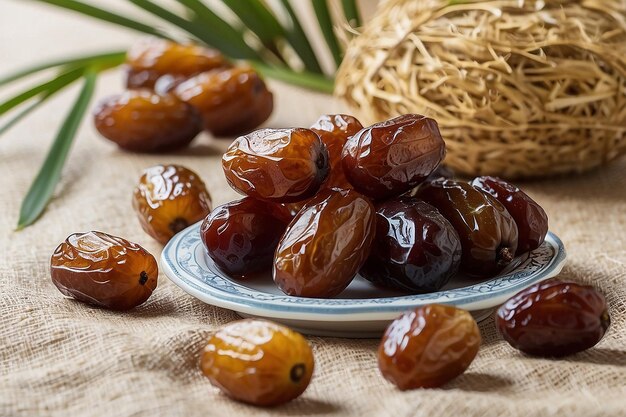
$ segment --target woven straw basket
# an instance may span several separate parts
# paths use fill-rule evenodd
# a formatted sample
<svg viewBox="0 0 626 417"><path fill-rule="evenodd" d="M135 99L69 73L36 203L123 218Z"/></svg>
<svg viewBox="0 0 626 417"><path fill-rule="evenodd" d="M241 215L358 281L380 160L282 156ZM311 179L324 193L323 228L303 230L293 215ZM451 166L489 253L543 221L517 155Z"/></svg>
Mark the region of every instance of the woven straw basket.
<svg viewBox="0 0 626 417"><path fill-rule="evenodd" d="M485 1L459 0L388 0L383 2L375 16L351 43L337 77L336 94L347 101L365 122L373 122L407 113L427 114L438 121L449 150L445 162L459 173L469 175L496 175L511 179L537 177L589 170L616 158L626 152L626 0L548 1L500 0Z"/></svg>

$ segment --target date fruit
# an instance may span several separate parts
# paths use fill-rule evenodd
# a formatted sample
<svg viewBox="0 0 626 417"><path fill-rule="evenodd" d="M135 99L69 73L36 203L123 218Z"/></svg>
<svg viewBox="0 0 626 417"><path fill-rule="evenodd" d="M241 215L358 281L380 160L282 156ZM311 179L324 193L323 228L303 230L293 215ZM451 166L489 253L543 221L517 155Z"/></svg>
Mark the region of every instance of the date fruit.
<svg viewBox="0 0 626 417"><path fill-rule="evenodd" d="M192 44L180 44L158 38L147 38L132 46L127 53L126 63L127 67L127 88L132 89L144 88L153 89L161 77L167 76L179 79L185 79L202 72L208 71L218 68L230 67L229 63L219 51Z"/></svg>
<svg viewBox="0 0 626 417"><path fill-rule="evenodd" d="M347 140L363 128L360 122L353 116L342 114L331 114L327 115L323 115L312 125L310 129L319 135L328 152L330 165L330 172L323 186L329 188L335 187L345 189L353 188L345 176L341 162L342 152Z"/></svg>
<svg viewBox="0 0 626 417"><path fill-rule="evenodd" d="M242 277L254 272L272 268L274 252L291 218L286 208L273 203L264 202L247 197L246 198L219 206L210 213L201 225L200 234L208 254L220 268L231 275Z"/></svg>
<svg viewBox="0 0 626 417"><path fill-rule="evenodd" d="M337 295L348 286L369 254L375 231L375 211L372 202L354 190L331 189L322 191L299 212L289 225L276 250L273 273L274 281L283 292L289 295L317 298L328 298Z"/></svg>
<svg viewBox="0 0 626 417"><path fill-rule="evenodd" d="M285 203L300 201L313 196L319 189L329 170L328 152L317 134L308 129L296 128L294 129L261 129L236 139L223 156L222 165L226 179L233 189L243 194L259 199Z"/></svg>
<svg viewBox="0 0 626 417"><path fill-rule="evenodd" d="M120 95L110 97L102 101L97 107L94 114L95 127L106 138L116 143L119 147L130 151L141 152L163 152L185 147L194 139L201 130L202 125L199 113L191 106L170 95L162 96L146 91L135 90L126 92Z"/></svg>
<svg viewBox="0 0 626 417"><path fill-rule="evenodd" d="M432 206L415 198L403 197L378 204L376 214L376 236L369 256L359 274L376 285L417 293L425 293L437 291L442 288L457 271L461 258L461 243L458 235L450 223Z"/></svg>
<svg viewBox="0 0 626 417"><path fill-rule="evenodd" d="M435 120L420 115L408 114L361 129L349 139L343 150L342 163L346 177L356 190L374 199L386 199L403 194L422 182L435 170L445 156L445 145Z"/></svg>
<svg viewBox="0 0 626 417"><path fill-rule="evenodd" d="M341 157L344 145L349 138L355 133L362 129L362 125L357 119L352 116L343 114L332 114L328 115L323 115L311 126L311 130L318 134L323 143L326 147L329 157L329 164L330 170L321 188L332 188L351 189L353 188L346 178L341 163ZM294 215L302 209L309 200L304 200L286 205Z"/></svg>
<svg viewBox="0 0 626 417"><path fill-rule="evenodd" d="M512 261L517 247L518 232L514 220L501 203L490 195L475 188L468 183L441 178L424 184L418 189L417 197L434 206L453 225L461 240L462 247L461 270L472 276L487 277L497 274Z"/></svg>
<svg viewBox="0 0 626 417"><path fill-rule="evenodd" d="M203 219L211 211L211 197L203 182L196 173L184 167L177 165L156 165L145 170L134 191L132 204L144 231L158 241L165 244L176 234L190 225Z"/></svg>
<svg viewBox="0 0 626 417"><path fill-rule="evenodd" d="M217 136L226 136L247 133L261 124L271 115L273 108L273 96L257 73L253 69L246 67L236 67L227 69L205 72L186 80L175 88L174 93L179 99L190 104L198 109L202 115L205 129Z"/></svg>
<svg viewBox="0 0 626 417"><path fill-rule="evenodd" d="M310 346L304 337L284 326L267 321L247 319L234 322L227 325L215 332L204 349L201 360L201 370L209 379L211 383L233 399L258 406L276 406L290 401L303 393L311 380L314 366L314 357Z"/></svg>
<svg viewBox="0 0 626 417"><path fill-rule="evenodd" d="M486 176L474 178L471 184L475 187L480 189L488 193L498 200L504 206L514 219L518 229L518 237L517 254L521 254L538 248L543 242L548 231L548 218L543 208L523 191L517 187L498 178Z"/></svg>
<svg viewBox="0 0 626 417"><path fill-rule="evenodd" d="M404 314L392 322L385 332L378 350L378 366L383 376L402 390L439 387L463 373L469 366L477 354L481 341L479 329L471 314L466 311L450 306L433 304L419 307Z"/></svg>
<svg viewBox="0 0 626 417"><path fill-rule="evenodd" d="M74 233L56 248L51 258L51 275L53 284L65 295L86 303L114 310L129 310L145 302L157 286L158 268L155 258L142 247L124 239L101 232L94 231L86 233Z"/></svg>
<svg viewBox="0 0 626 417"><path fill-rule="evenodd" d="M602 339L610 324L610 318L605 297L592 287L554 279L538 283L518 293L500 307L497 313L496 326L506 341L515 348L530 355L545 357L560 357L580 352L594 346Z"/></svg>

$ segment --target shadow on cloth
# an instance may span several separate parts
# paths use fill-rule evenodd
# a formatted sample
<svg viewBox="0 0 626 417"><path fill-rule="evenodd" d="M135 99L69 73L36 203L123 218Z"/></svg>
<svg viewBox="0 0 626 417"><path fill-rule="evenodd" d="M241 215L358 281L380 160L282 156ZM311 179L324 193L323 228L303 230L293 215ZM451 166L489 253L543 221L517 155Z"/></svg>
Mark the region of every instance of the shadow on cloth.
<svg viewBox="0 0 626 417"><path fill-rule="evenodd" d="M509 386L513 385L513 382L505 378L488 374L472 372L466 372L449 383L445 385L444 389L460 389L465 391L480 392L500 391Z"/></svg>
<svg viewBox="0 0 626 417"><path fill-rule="evenodd" d="M283 406L270 409L273 415L286 415L290 416L297 415L301 416L316 415L327 415L337 413L341 414L342 408L340 405L324 401L303 397L301 397Z"/></svg>
<svg viewBox="0 0 626 417"><path fill-rule="evenodd" d="M586 363L600 365L609 365L626 367L626 351L600 348L590 348L588 350L575 355L564 358L564 360L571 362Z"/></svg>

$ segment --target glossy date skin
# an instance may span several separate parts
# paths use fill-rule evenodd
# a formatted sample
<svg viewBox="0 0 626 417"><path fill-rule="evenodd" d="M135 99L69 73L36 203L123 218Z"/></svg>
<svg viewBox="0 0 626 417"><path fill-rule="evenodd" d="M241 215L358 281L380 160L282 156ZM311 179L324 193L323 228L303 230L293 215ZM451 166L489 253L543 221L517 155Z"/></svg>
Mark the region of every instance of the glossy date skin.
<svg viewBox="0 0 626 417"><path fill-rule="evenodd" d="M353 189L352 185L348 181L344 173L341 163L341 159L343 148L348 139L362 128L361 123L353 116L342 114L328 114L322 116L312 125L310 129L318 134L322 142L326 147L329 157L329 172L321 188L330 188ZM295 214L301 210L309 200L304 200L294 203L288 204L288 208Z"/></svg>
<svg viewBox="0 0 626 417"><path fill-rule="evenodd" d="M161 96L145 90L135 90L126 92L120 95L110 97L100 102L94 113L94 121L96 129L106 138L115 143L122 149L137 152L163 152L173 150L187 146L197 135L201 130L201 118L196 109L170 95Z"/></svg>
<svg viewBox="0 0 626 417"><path fill-rule="evenodd" d="M205 247L209 255L220 268L232 276L243 277L255 272L272 269L274 252L291 218L287 209L276 204L261 201L247 197L243 199L219 206L209 214L201 225L200 234Z"/></svg>
<svg viewBox="0 0 626 417"><path fill-rule="evenodd" d="M181 100L197 108L202 115L205 129L217 136L228 136L248 133L262 123L271 115L273 108L273 94L269 91L261 78L253 69L246 67L235 67L233 68L211 71L199 74L179 84L174 90L174 94Z"/></svg>
<svg viewBox="0 0 626 417"><path fill-rule="evenodd" d="M184 167L177 165L156 165L145 170L134 190L132 204L142 227L145 232L161 243L165 244L176 234L190 225L203 219L211 211L211 198L204 183L196 173Z"/></svg>
<svg viewBox="0 0 626 417"><path fill-rule="evenodd" d="M469 275L480 277L489 277L497 274L512 261L517 247L518 234L516 224L503 205L490 195L479 190L467 183L453 180L439 179L421 185L417 192L417 197L436 207L441 214L453 225L460 238L462 247L461 270Z"/></svg>
<svg viewBox="0 0 626 417"><path fill-rule="evenodd" d="M127 53L126 63L127 69L127 88L132 89L144 88L151 89L155 88L161 77L167 76L173 79L185 79L197 74L219 68L228 68L230 64L219 51L193 44L180 44L158 38L147 38L132 46Z"/></svg>
<svg viewBox="0 0 626 417"><path fill-rule="evenodd" d="M307 129L295 128L293 129L261 129L236 139L223 156L222 165L226 179L233 189L243 194L259 199L283 203L301 201L313 196L319 190L329 171L328 152L317 134Z"/></svg>
<svg viewBox="0 0 626 417"><path fill-rule="evenodd" d="M545 357L562 357L583 351L594 346L602 339L610 324L610 319L606 301L603 295L592 287L554 279L536 284L518 293L499 308L497 313L496 326L503 337L510 345L530 355Z"/></svg>
<svg viewBox="0 0 626 417"><path fill-rule="evenodd" d="M155 258L140 246L124 239L101 232L94 232L72 234L57 247L51 258L51 273L52 281L63 294L92 305L114 310L129 310L145 302L157 286L158 268Z"/></svg>
<svg viewBox="0 0 626 417"><path fill-rule="evenodd" d="M342 114L330 114L323 115L312 125L310 129L319 135L328 152L330 165L330 172L323 186L329 188L335 187L345 189L352 188L345 175L341 164L341 160L343 149L348 139L363 128L362 124L353 116Z"/></svg>
<svg viewBox="0 0 626 417"><path fill-rule="evenodd" d="M385 332L378 350L378 366L384 377L402 390L439 387L463 373L469 366L477 354L481 341L480 333L476 322L468 312L449 306L432 304L417 308L404 314L392 322Z"/></svg>
<svg viewBox="0 0 626 417"><path fill-rule="evenodd" d="M274 281L284 293L295 296L317 298L329 298L337 295L348 286L369 254L375 231L375 211L371 202L356 191L334 189L322 191L298 213L289 225L276 250L273 273Z"/></svg>
<svg viewBox="0 0 626 417"><path fill-rule="evenodd" d="M303 393L311 380L314 366L314 357L310 346L304 337L286 327L268 321L247 319L231 323L218 330L209 340L203 352L201 360L201 369L211 382L230 397L240 401L259 406L276 406L290 401Z"/></svg>
<svg viewBox="0 0 626 417"><path fill-rule="evenodd" d="M425 180L437 167L445 156L445 145L439 131L437 123L432 119L414 114L407 114L363 129L350 138L343 149L342 164L346 177L356 190L374 199L386 199L404 194Z"/></svg>
<svg viewBox="0 0 626 417"><path fill-rule="evenodd" d="M548 218L546 213L541 206L537 203L523 191L517 187L498 178L486 176L474 178L471 184L475 187L480 189L488 193L498 200L504 206L514 219L518 228L518 239L517 254L521 254L538 248L543 242L548 231Z"/></svg>
<svg viewBox="0 0 626 417"><path fill-rule="evenodd" d="M377 204L376 219L376 236L369 256L360 273L366 279L377 285L415 293L425 293L437 291L442 288L457 271L461 258L461 244L457 233L452 226L434 207L415 198L403 197Z"/></svg>

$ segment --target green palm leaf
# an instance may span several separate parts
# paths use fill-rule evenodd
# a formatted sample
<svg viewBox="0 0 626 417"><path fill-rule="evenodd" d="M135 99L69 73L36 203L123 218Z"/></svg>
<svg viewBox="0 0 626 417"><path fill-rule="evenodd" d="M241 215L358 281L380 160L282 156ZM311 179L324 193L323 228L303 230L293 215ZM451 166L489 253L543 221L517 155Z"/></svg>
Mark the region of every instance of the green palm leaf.
<svg viewBox="0 0 626 417"><path fill-rule="evenodd" d="M50 200L58 181L73 140L91 99L97 78L96 70L88 70L85 74L83 87L73 107L64 122L56 137L40 170L28 191L22 203L17 228L19 230L33 223L41 214Z"/></svg>

